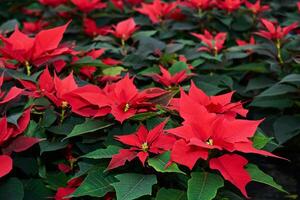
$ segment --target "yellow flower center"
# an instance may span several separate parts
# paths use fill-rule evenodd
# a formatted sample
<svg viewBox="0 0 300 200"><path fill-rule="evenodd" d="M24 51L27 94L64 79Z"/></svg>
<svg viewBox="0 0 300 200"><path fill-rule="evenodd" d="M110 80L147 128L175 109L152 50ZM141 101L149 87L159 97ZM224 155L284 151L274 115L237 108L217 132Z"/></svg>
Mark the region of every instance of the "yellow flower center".
<svg viewBox="0 0 300 200"><path fill-rule="evenodd" d="M212 146L213 144L213 139L208 139L206 142L207 144Z"/></svg>
<svg viewBox="0 0 300 200"><path fill-rule="evenodd" d="M148 144L146 143L148 142L146 142L142 144L141 147L144 152L147 152L149 148Z"/></svg>
<svg viewBox="0 0 300 200"><path fill-rule="evenodd" d="M128 103L126 103L124 108L124 112L127 112L129 110L130 106Z"/></svg>
<svg viewBox="0 0 300 200"><path fill-rule="evenodd" d="M68 102L66 101L62 101L61 106L63 108L67 108L68 106Z"/></svg>

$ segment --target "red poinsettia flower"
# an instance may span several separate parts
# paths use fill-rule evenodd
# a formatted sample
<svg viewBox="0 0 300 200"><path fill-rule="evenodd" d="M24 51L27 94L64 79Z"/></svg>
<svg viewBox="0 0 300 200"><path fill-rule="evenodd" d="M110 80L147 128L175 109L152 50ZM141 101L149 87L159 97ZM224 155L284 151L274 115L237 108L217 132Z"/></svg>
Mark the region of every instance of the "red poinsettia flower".
<svg viewBox="0 0 300 200"><path fill-rule="evenodd" d="M159 0L154 0L153 3L149 4L142 3L142 7L141 8L137 8L136 11L140 12L140 13L148 16L152 22L153 23L158 23L165 19L169 19L170 16L175 9L177 5L177 3L176 2L172 2L166 3L167 2L162 2Z"/></svg>
<svg viewBox="0 0 300 200"><path fill-rule="evenodd" d="M111 32L114 36L124 41L128 40L131 36L138 28L135 23L134 19L133 18L129 18L129 19L119 22L117 25L113 25L113 30Z"/></svg>
<svg viewBox="0 0 300 200"><path fill-rule="evenodd" d="M125 161L130 161L137 157L138 157L142 164L144 165L146 160L149 156L149 153L160 154L171 149L176 139L173 137L164 133L163 129L168 120L161 123L151 130L149 132L144 125L140 126L136 133L122 136L116 136L116 139L126 145L131 146L129 149L121 149L118 154L114 155L111 160L108 166L109 170L122 166L127 162Z"/></svg>
<svg viewBox="0 0 300 200"><path fill-rule="evenodd" d="M129 118L133 116L142 109L153 104L147 102L147 95L144 95L144 93L139 93L138 89L136 87L133 82L133 79L130 79L128 73L125 77L116 83L109 85L104 89L106 93L107 96L111 101L110 105L112 109L111 113L115 118L118 121L122 123L124 120Z"/></svg>
<svg viewBox="0 0 300 200"><path fill-rule="evenodd" d="M254 3L252 3L248 1L245 1L245 4L248 9L255 15L259 14L260 13L264 12L270 9L271 8L267 5L261 5L261 1L259 0L258 0Z"/></svg>
<svg viewBox="0 0 300 200"><path fill-rule="evenodd" d="M0 53L1 51L3 57L9 59L17 60L26 67L28 75L30 75L30 68L33 66L39 66L56 57L65 54L73 52L69 47L59 47L59 44L62 39L64 33L69 23L66 24L66 25L47 30L43 30L36 35L35 38L31 38L19 31L18 26L12 35L8 39L0 35L0 39L3 41L4 45L0 49Z"/></svg>
<svg viewBox="0 0 300 200"><path fill-rule="evenodd" d="M262 120L255 121L239 119L229 119L224 115L217 115L214 113L209 113L206 108L202 105L195 103L195 101L182 92L180 100L180 115L184 120L182 126L168 130L166 131L179 138L174 145L171 152L171 161L187 166L192 170L196 162L200 159L207 160L211 149L215 149L220 151L252 153L280 158L267 151L255 149L251 140L250 139L255 133L258 126ZM243 183L232 181L232 183L238 187L242 191L245 196L248 195L244 192ZM211 164L212 169L218 169L215 164ZM220 170L226 180L228 176L223 174L225 170ZM230 165L225 167L230 168ZM234 169L235 165L231 167Z"/></svg>
<svg viewBox="0 0 300 200"><path fill-rule="evenodd" d="M217 0L217 4L216 2L217 7L218 7L223 10L227 11L229 13L234 12L232 11L238 10L241 6L243 4L244 0Z"/></svg>
<svg viewBox="0 0 300 200"><path fill-rule="evenodd" d="M110 26L106 26L98 27L95 21L91 19L87 18L84 18L83 22L84 24L84 30L85 34L89 35L87 36L95 37L99 35L106 35L110 33L111 32L111 28Z"/></svg>
<svg viewBox="0 0 300 200"><path fill-rule="evenodd" d="M89 13L97 9L101 9L106 7L107 6L106 3L101 2L101 0L71 0L72 3L81 11L85 13Z"/></svg>
<svg viewBox="0 0 300 200"><path fill-rule="evenodd" d="M33 22L23 22L23 32L27 34L29 34L36 33L40 31L44 28L49 25L49 22L44 21L40 20Z"/></svg>
<svg viewBox="0 0 300 200"><path fill-rule="evenodd" d="M297 22L293 23L290 25L282 28L282 27L266 19L261 19L261 23L264 25L267 30L268 31L262 30L261 30L255 33L256 34L267 39L272 40L280 40L282 39L298 26L298 24Z"/></svg>
<svg viewBox="0 0 300 200"><path fill-rule="evenodd" d="M40 3L44 5L53 6L51 7L56 7L63 4L67 3L68 0L39 0Z"/></svg>
<svg viewBox="0 0 300 200"><path fill-rule="evenodd" d="M61 80L57 75L54 75L54 79L50 74L49 70L46 68L39 78L37 86L33 83L26 81L20 81L23 85L28 91L32 92L32 96L37 98L41 96L45 96L53 102L56 106L66 110L70 105L72 112L73 112L79 115L87 117L91 117L92 116L97 117L106 115L110 112L109 103L110 102L106 97L103 91L97 86L88 84L79 88L75 81L72 73L64 79Z"/></svg>
<svg viewBox="0 0 300 200"><path fill-rule="evenodd" d="M213 0L185 0L181 2L181 4L195 9L206 10L212 9L214 7L215 3L215 1Z"/></svg>
<svg viewBox="0 0 300 200"><path fill-rule="evenodd" d="M154 81L158 82L163 85L167 87L176 86L180 84L182 82L189 78L193 74L187 74L187 71L185 70L182 71L174 74L175 75L171 75L171 73L166 69L162 66L160 66L160 70L162 74L163 75L154 74L150 75L153 79Z"/></svg>
<svg viewBox="0 0 300 200"><path fill-rule="evenodd" d="M2 91L1 88L3 84L4 78L3 73L0 77L0 106L14 99L19 96L23 93L23 89L18 88L15 86L14 86L8 91Z"/></svg>
<svg viewBox="0 0 300 200"><path fill-rule="evenodd" d="M233 184L238 188L239 188L243 195L248 198L246 190L246 185L252 180L250 175L247 170L244 169L248 162L245 158L239 155L235 154L226 154L220 157L211 159L209 163L210 168L218 170L226 180L230 181Z"/></svg>
<svg viewBox="0 0 300 200"><path fill-rule="evenodd" d="M300 2L297 3L298 10L300 13Z"/></svg>
<svg viewBox="0 0 300 200"><path fill-rule="evenodd" d="M180 138L174 145L171 155L171 159L176 162L185 165L191 169L192 169L196 162L200 158L207 159L208 155L208 150L211 149L225 150L230 152L237 151L248 153L253 153L277 157L270 153L262 150L258 150L253 147L252 142L249 138L253 137L258 126L261 122L261 120L255 121L236 119L229 119L224 115L218 115L214 113L209 113L207 109L204 106L197 103L191 98L182 92L180 100L180 115L184 120L183 125L166 131ZM200 119L202 123L198 123Z"/></svg>
<svg viewBox="0 0 300 200"><path fill-rule="evenodd" d="M201 89L197 88L193 82L192 81L189 93L187 96L197 104L199 104L205 107L207 111L207 112L212 113L224 115L229 119L231 119L235 118L238 114L244 117L246 117L248 110L247 110L243 108L243 104L240 102L236 102L232 103L231 101L233 93L235 92L230 92L225 94L214 96L207 96ZM179 111L180 109L180 101L182 100L174 98L172 101L170 106L171 108ZM183 96L187 95L183 92L181 92L182 96Z"/></svg>
<svg viewBox="0 0 300 200"><path fill-rule="evenodd" d="M213 53L215 55L216 55L224 48L223 44L224 45L227 35L225 32L221 32L217 34L214 37L209 31L205 30L204 29L204 34L192 33L191 34L201 40L205 45L205 47L200 47L199 50L201 51L205 51Z"/></svg>
<svg viewBox="0 0 300 200"><path fill-rule="evenodd" d="M79 177L80 178L74 178L68 181L67 186L65 187L60 187L58 188L54 198L56 200L70 200L70 198L64 198L67 196L73 193L77 188L78 187L79 187L83 180Z"/></svg>

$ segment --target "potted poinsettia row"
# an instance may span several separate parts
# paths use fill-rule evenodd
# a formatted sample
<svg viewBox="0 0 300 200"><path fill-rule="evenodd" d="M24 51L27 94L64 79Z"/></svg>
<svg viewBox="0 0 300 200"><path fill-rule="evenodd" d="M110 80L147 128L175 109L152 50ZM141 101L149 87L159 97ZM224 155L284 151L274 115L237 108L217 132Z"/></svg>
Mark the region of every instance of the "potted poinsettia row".
<svg viewBox="0 0 300 200"><path fill-rule="evenodd" d="M0 8L0 53L0 198L18 199L116 199L121 200L144 199L168 200L179 199L197 200L228 199L246 199L257 195L252 188L258 186L249 182L263 183L280 191L283 197L287 192L270 175L264 162L292 163L289 156L274 151L299 133L299 88L300 84L299 67L299 34L300 4L296 1L290 6L270 1L214 0L180 0L176 1L146 0L27 0L21 3L6 1Z"/></svg>

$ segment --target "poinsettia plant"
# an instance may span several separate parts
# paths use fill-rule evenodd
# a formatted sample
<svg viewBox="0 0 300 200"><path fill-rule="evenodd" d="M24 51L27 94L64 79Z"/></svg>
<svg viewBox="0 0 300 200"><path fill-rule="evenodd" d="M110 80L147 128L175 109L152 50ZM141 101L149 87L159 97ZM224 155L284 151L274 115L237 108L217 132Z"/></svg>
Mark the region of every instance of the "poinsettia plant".
<svg viewBox="0 0 300 200"><path fill-rule="evenodd" d="M17 1L3 0L0 9L0 199L20 200L25 199L84 199L127 200L142 199L168 200L178 199L182 200L269 199L297 198L297 178L296 169L299 164L299 152L294 151L299 146L300 120L299 113L300 61L299 36L300 2L293 1L288 5L279 1L257 0L46 0L31 0ZM287 185L284 180L292 180Z"/></svg>

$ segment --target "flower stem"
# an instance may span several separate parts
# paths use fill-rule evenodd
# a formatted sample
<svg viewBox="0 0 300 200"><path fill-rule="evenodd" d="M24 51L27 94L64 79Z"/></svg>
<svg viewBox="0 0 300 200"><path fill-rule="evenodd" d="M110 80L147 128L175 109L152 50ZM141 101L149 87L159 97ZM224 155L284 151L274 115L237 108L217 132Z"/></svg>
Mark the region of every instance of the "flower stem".
<svg viewBox="0 0 300 200"><path fill-rule="evenodd" d="M284 62L282 58L281 51L281 43L279 39L277 39L276 43L277 53L277 57L279 61L279 62L281 65L285 63Z"/></svg>
<svg viewBox="0 0 300 200"><path fill-rule="evenodd" d="M32 75L31 74L31 67L28 61L25 61L25 64L27 75L28 76Z"/></svg>

